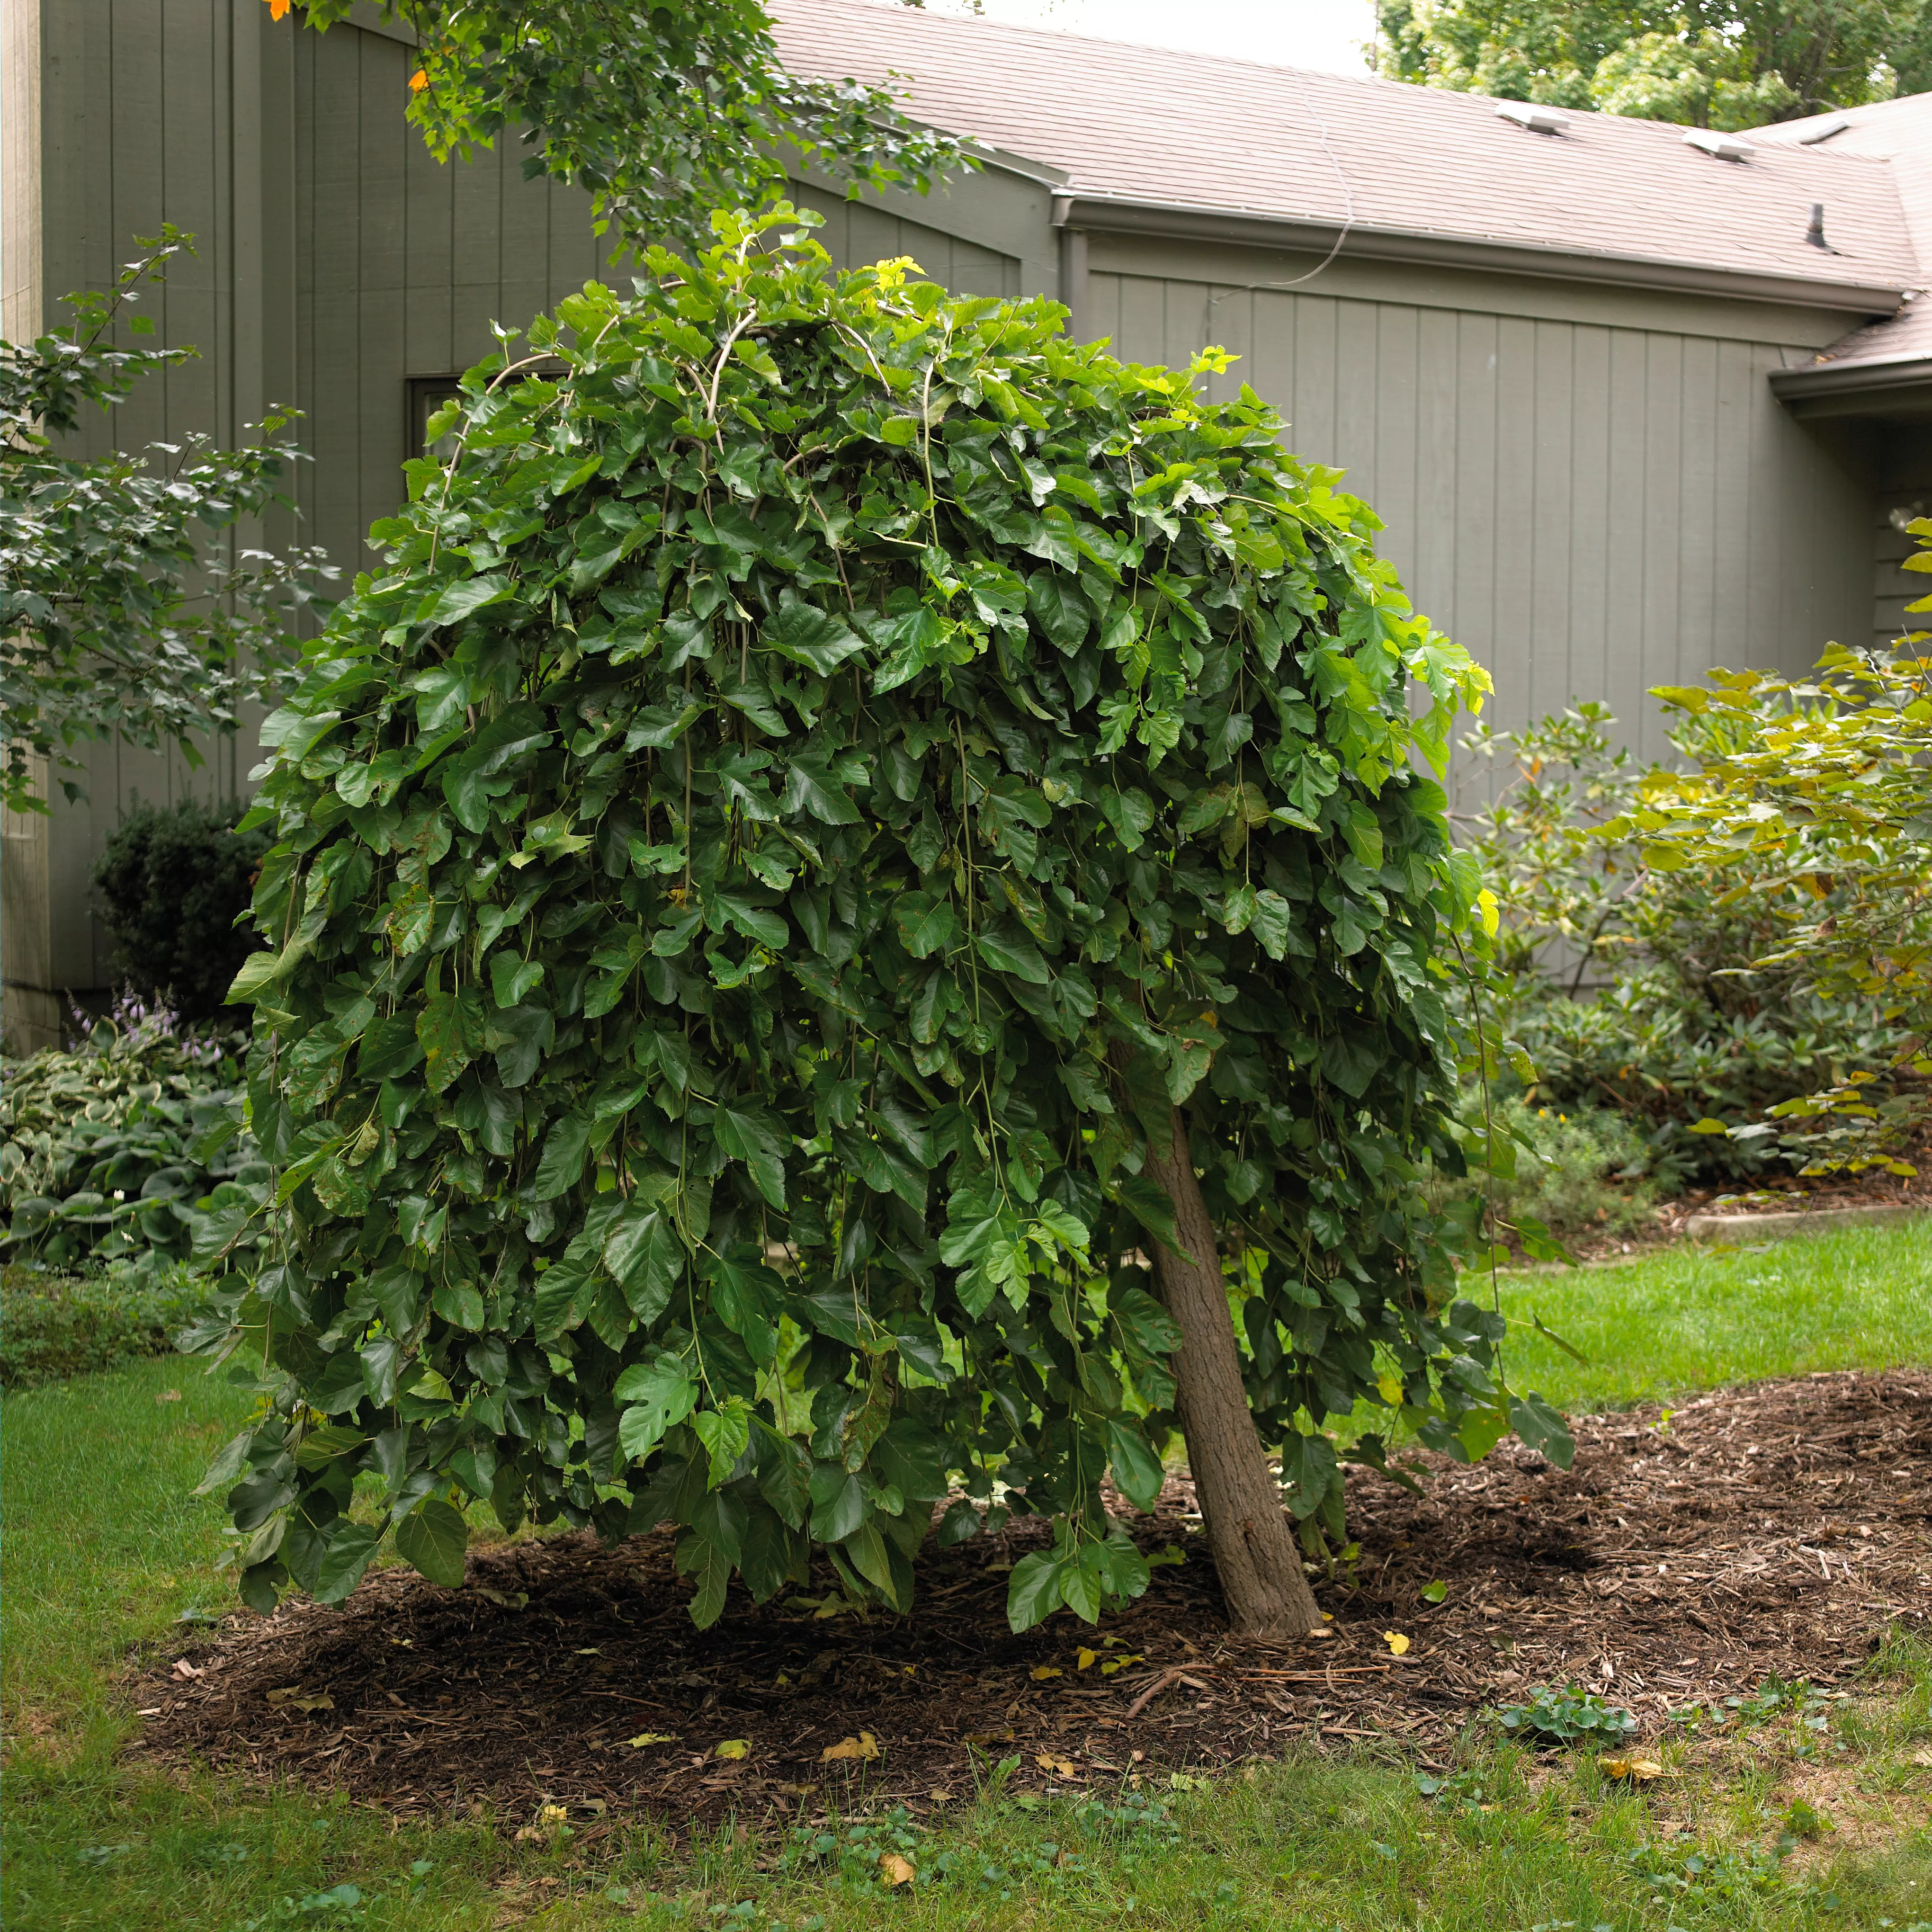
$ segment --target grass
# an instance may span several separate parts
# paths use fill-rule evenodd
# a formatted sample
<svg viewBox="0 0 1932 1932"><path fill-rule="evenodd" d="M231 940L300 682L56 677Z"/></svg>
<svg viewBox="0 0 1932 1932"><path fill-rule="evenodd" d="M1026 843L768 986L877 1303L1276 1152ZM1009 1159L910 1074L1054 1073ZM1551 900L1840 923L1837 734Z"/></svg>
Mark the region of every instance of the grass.
<svg viewBox="0 0 1932 1932"><path fill-rule="evenodd" d="M0 1655L9 1742L0 1917L12 1932L164 1927L184 1932L476 1932L513 1924L830 1932L1118 1925L1301 1932L1718 1932L1931 1926L1932 1652L1896 1644L1876 1660L1868 1695L1828 1709L1822 1733L1780 1710L1741 1736L1688 1726L1664 1750L1666 1776L1637 1793L1610 1784L1588 1755L1540 1760L1476 1730L1463 1740L1444 1790L1425 1796L1412 1763L1371 1745L1354 1760L1294 1758L1206 1783L1164 1777L1076 1804L1007 1796L997 1767L982 1764L977 1796L928 1825L886 1816L772 1826L670 1850L650 1826L576 1816L548 1838L522 1840L490 1818L423 1827L295 1788L245 1786L201 1773L170 1779L118 1758L134 1723L114 1679L124 1658L162 1651L182 1613L226 1604L216 1504L188 1493L241 1417L241 1399L190 1364L157 1361L6 1398L4 1642ZM1574 1408L1595 1408L1808 1369L1932 1361L1932 1239L1909 1228L1844 1233L1721 1258L1674 1252L1574 1276L1506 1276L1499 1287L1508 1312L1538 1315L1590 1358L1582 1367L1530 1334L1515 1343L1511 1376ZM888 1887L882 1854L917 1870L910 1887Z"/></svg>
<svg viewBox="0 0 1932 1932"><path fill-rule="evenodd" d="M1540 1388L1563 1408L1593 1412L1714 1387L1822 1370L1932 1364L1932 1218L1924 1222L1844 1231L1726 1251L1676 1246L1616 1266L1505 1275L1500 1283L1503 1311L1523 1321L1537 1316L1588 1359L1581 1366L1532 1330L1514 1330L1508 1360L1512 1382Z"/></svg>

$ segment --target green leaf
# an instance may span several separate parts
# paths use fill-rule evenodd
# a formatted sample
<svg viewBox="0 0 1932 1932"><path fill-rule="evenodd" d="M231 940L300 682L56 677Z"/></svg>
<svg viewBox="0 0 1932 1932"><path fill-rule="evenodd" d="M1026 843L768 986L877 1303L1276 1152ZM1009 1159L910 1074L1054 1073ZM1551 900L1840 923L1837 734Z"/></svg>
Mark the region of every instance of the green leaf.
<svg viewBox="0 0 1932 1932"><path fill-rule="evenodd" d="M662 1354L649 1364L633 1366L620 1376L614 1391L616 1400L629 1404L622 1412L619 1423L619 1442L626 1456L640 1461L655 1448L668 1429L684 1420L692 1412L699 1390L680 1358Z"/></svg>
<svg viewBox="0 0 1932 1932"><path fill-rule="evenodd" d="M765 624L760 633L760 642L782 656L802 664L822 676L829 676L840 664L864 650L866 644L839 618L803 602L789 602Z"/></svg>
<svg viewBox="0 0 1932 1932"><path fill-rule="evenodd" d="M306 952L306 946L298 950L292 948L282 952L259 952L250 953L234 977L226 997L225 1004L254 1004L276 985L298 962L300 952Z"/></svg>
<svg viewBox="0 0 1932 1932"><path fill-rule="evenodd" d="M812 1508L810 1481L812 1472L812 1458L803 1445L770 1426L754 1413L753 1420L758 1451L756 1481L760 1493L788 1526L795 1531L804 1528Z"/></svg>
<svg viewBox="0 0 1932 1932"><path fill-rule="evenodd" d="M728 1480L738 1460L749 1444L750 1407L742 1397L733 1396L718 1408L699 1412L692 1415L690 1421L709 1458L710 1485L715 1489Z"/></svg>
<svg viewBox="0 0 1932 1932"><path fill-rule="evenodd" d="M1173 1203L1163 1189L1147 1177L1120 1174L1111 1183L1110 1192L1158 1242L1184 1261L1192 1260L1180 1248Z"/></svg>
<svg viewBox="0 0 1932 1932"><path fill-rule="evenodd" d="M1050 640L1062 652L1071 654L1084 641L1092 622L1091 609L1073 579L1049 568L1036 571L1027 581L1027 608Z"/></svg>
<svg viewBox="0 0 1932 1932"><path fill-rule="evenodd" d="M318 1566L314 1598L320 1604L334 1605L346 1600L359 1582L382 1538L382 1527L352 1522L346 1517L338 1517L332 1528Z"/></svg>
<svg viewBox="0 0 1932 1932"><path fill-rule="evenodd" d="M375 1084L387 1078L399 1078L424 1060L424 1051L417 1036L416 1016L406 1011L372 1022L363 1034L358 1054L358 1072L363 1082Z"/></svg>
<svg viewBox="0 0 1932 1932"><path fill-rule="evenodd" d="M1108 1289L1108 1312L1139 1352L1150 1356L1162 1356L1177 1352L1181 1346L1181 1334L1178 1324L1160 1304L1144 1289L1130 1286Z"/></svg>
<svg viewBox="0 0 1932 1932"><path fill-rule="evenodd" d="M446 1588L459 1588L464 1582L467 1528L462 1515L446 1500L431 1496L395 1524L394 1540L398 1552L426 1578Z"/></svg>
<svg viewBox="0 0 1932 1932"><path fill-rule="evenodd" d="M1256 895L1254 910L1247 925L1270 958L1282 960L1289 948L1294 922L1292 908L1285 897L1272 890L1264 890Z"/></svg>
<svg viewBox="0 0 1932 1932"><path fill-rule="evenodd" d="M1138 1430L1112 1420L1107 1425L1109 1460L1116 1484L1123 1495L1142 1510L1152 1511L1161 1492L1165 1472L1160 1459Z"/></svg>
<svg viewBox="0 0 1932 1932"><path fill-rule="evenodd" d="M894 907L894 917L902 940L913 957L922 959L935 952L945 952L957 943L960 930L958 916L950 902L942 898L936 901L922 892L905 894Z"/></svg>
<svg viewBox="0 0 1932 1932"><path fill-rule="evenodd" d="M859 824L860 815L839 781L832 776L825 758L801 754L790 760L782 807L788 815L805 813L828 825L836 826Z"/></svg>
<svg viewBox="0 0 1932 1932"><path fill-rule="evenodd" d="M556 1121L550 1130L530 1193L537 1201L554 1199L571 1190L580 1177L593 1121L589 1112L578 1108Z"/></svg>
<svg viewBox="0 0 1932 1932"><path fill-rule="evenodd" d="M602 1251L604 1262L622 1290L631 1310L641 1324L649 1326L662 1313L688 1265L686 1252L668 1213L634 1199L626 1204L605 1236Z"/></svg>
<svg viewBox="0 0 1932 1932"><path fill-rule="evenodd" d="M691 1562L688 1568L680 1561L680 1569L695 1580L697 1588L688 1610L693 1623L700 1630L710 1628L722 1614L727 1599L728 1588L734 1566L733 1559L715 1545L694 1537L691 1540ZM681 1538L680 1551L686 1546Z"/></svg>
<svg viewBox="0 0 1932 1932"><path fill-rule="evenodd" d="M193 1493L202 1496L230 1486L247 1462L249 1450L254 1439L255 1429L252 1424L230 1441L216 1457Z"/></svg>
<svg viewBox="0 0 1932 1932"><path fill-rule="evenodd" d="M823 1544L842 1543L858 1528L867 1511L866 1492L862 1478L836 1464L820 1462L814 1466L809 1478L808 1492L812 1502L810 1533L814 1540Z"/></svg>
<svg viewBox="0 0 1932 1932"><path fill-rule="evenodd" d="M507 578L487 574L452 582L443 588L429 610L417 620L434 629L457 623L482 608L507 596L511 588ZM439 727L424 722L422 728L430 731Z"/></svg>
<svg viewBox="0 0 1932 1932"><path fill-rule="evenodd" d="M513 955L502 954L493 958L490 962L492 997L497 1008L506 1009L520 1006L528 993L543 981L545 969L541 961L519 959Z"/></svg>
<svg viewBox="0 0 1932 1932"><path fill-rule="evenodd" d="M1007 1613L1010 1628L1016 1635L1037 1625L1061 1606L1062 1562L1054 1551L1036 1551L1022 1557L1014 1566L1009 1580Z"/></svg>
<svg viewBox="0 0 1932 1932"><path fill-rule="evenodd" d="M714 1112L712 1126L719 1146L728 1156L746 1162L760 1193L773 1208L782 1208L785 1205L785 1156L790 1150L790 1137L778 1120L764 1109L735 1108L720 1103Z"/></svg>
<svg viewBox="0 0 1932 1932"><path fill-rule="evenodd" d="M976 950L985 964L997 970L1009 973L1030 984L1048 985L1052 976L1040 952L1029 937L1009 930L982 932L976 938Z"/></svg>
<svg viewBox="0 0 1932 1932"><path fill-rule="evenodd" d="M778 1338L778 1322L784 1306L784 1283L769 1268L735 1261L722 1256L712 1256L707 1262L707 1276L712 1288L712 1303L726 1326L745 1340L753 1360L761 1366L769 1366L775 1358Z"/></svg>
<svg viewBox="0 0 1932 1932"><path fill-rule="evenodd" d="M418 729L426 736L438 732L462 716L470 697L468 670L454 663L434 664L412 679L410 687L417 694Z"/></svg>

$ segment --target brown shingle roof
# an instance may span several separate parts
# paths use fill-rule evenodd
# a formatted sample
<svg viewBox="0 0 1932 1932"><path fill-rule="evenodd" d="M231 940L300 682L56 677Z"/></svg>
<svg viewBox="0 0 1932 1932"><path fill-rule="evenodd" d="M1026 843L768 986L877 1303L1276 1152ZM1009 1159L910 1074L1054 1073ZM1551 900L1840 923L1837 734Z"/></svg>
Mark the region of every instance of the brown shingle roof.
<svg viewBox="0 0 1932 1932"><path fill-rule="evenodd" d="M1882 159L1888 163L1900 195L1904 217L1916 248L1922 284L1932 283L1932 92L1773 125L1754 133L1750 139L1783 146L1801 146L1811 136L1810 152L1830 152ZM1896 317L1861 328L1840 340L1819 359L1836 365L1932 358L1932 294L1922 294ZM1827 238L1835 243L1827 212Z"/></svg>
<svg viewBox="0 0 1932 1932"><path fill-rule="evenodd" d="M1765 142L1745 161L1723 161L1685 144L1682 128L1600 114L1573 114L1562 134L1534 134L1498 116L1492 100L1455 92L1119 43L862 0L776 0L778 46L788 65L806 75L884 82L896 71L910 112L928 123L1063 170L1080 196L1334 226L1351 213L1358 233L1432 238L1721 272L1869 292L1915 286L1921 273L1889 163L1872 154ZM1804 240L1811 203L1823 201L1833 254Z"/></svg>

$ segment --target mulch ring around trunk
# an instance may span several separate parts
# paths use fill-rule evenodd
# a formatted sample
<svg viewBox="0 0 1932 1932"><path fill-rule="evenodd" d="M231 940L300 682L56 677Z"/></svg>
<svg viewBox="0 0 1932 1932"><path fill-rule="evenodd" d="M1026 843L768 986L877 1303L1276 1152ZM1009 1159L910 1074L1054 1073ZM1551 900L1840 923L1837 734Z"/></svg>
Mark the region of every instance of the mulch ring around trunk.
<svg viewBox="0 0 1932 1932"><path fill-rule="evenodd" d="M1139 1768L1208 1769L1306 1742L1390 1738L1427 1755L1482 1706L1525 1701L1532 1686L1579 1683L1633 1709L1652 1736L1671 1707L1754 1689L1768 1673L1829 1682L1855 1670L1886 1628L1932 1629L1932 1373L1824 1374L1579 1422L1575 1467L1565 1473L1508 1445L1473 1468L1438 1461L1418 1497L1371 1473L1352 1475L1349 1517L1359 1562L1317 1592L1334 1623L1327 1637L1268 1645L1229 1637L1189 1484L1176 1479L1136 1533L1150 1552L1178 1545L1186 1562L1156 1569L1147 1596L1094 1631L1064 1614L1018 1637L1005 1622L1007 1567L1042 1536L1038 1525L927 1556L911 1615L821 1617L791 1601L754 1606L735 1586L723 1621L707 1633L693 1629L663 1533L608 1548L568 1535L478 1550L460 1592L396 1569L374 1574L340 1608L292 1602L268 1619L237 1614L207 1640L150 1665L131 1684L146 1723L138 1754L167 1762L196 1759L255 1778L291 1777L406 1814L486 1804L515 1823L546 1802L656 1815L672 1827L808 1802L926 1804L972 1795L977 1764L1016 1755L1016 1787L1073 1792Z"/></svg>

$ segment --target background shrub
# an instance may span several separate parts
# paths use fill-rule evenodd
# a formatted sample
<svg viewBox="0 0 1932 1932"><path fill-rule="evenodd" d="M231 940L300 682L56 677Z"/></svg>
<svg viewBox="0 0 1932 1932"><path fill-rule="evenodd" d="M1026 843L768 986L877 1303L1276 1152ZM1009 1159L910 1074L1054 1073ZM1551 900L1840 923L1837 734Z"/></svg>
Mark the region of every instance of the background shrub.
<svg viewBox="0 0 1932 1932"><path fill-rule="evenodd" d="M1631 1234L1650 1229L1658 1202L1681 1176L1681 1165L1630 1117L1612 1109L1583 1106L1570 1113L1553 1104L1531 1105L1516 1094L1495 1102L1496 1124L1515 1149L1514 1174L1471 1177L1456 1191L1486 1196L1502 1221L1515 1226L1532 1216L1560 1234Z"/></svg>
<svg viewBox="0 0 1932 1932"><path fill-rule="evenodd" d="M1478 728L1464 745L1496 774L1490 798L1461 820L1498 896L1500 927L1488 992L1496 1026L1525 1050L1498 1090L1580 1119L1606 1110L1630 1122L1659 1180L1730 1182L1780 1161L1802 1168L1816 1151L1814 1144L1758 1123L1766 1111L1847 1082L1871 1079L1882 1103L1913 1035L1896 1001L1838 979L1826 984L1786 943L1793 892L1820 922L1851 906L1858 888L1846 873L1811 872L1795 883L1782 856L1733 854L1726 865L1659 863L1630 815L1645 788L1661 780L1610 742L1615 719L1604 706L1586 703L1515 733ZM1694 773L1721 759L1742 727L1734 716L1683 716L1672 738L1678 764ZM1738 1135L1691 1130L1714 1118L1753 1124Z"/></svg>
<svg viewBox="0 0 1932 1932"><path fill-rule="evenodd" d="M232 1036L200 1038L181 1030L172 1018L124 1001L74 1051L49 1050L6 1067L0 1090L0 1247L11 1260L29 1257L49 1267L70 1269L155 1254L166 1260L186 1260L205 1210L225 1207L237 1188L266 1181L269 1172L246 1134L214 1150L202 1146L202 1138L239 1096L238 1041Z"/></svg>
<svg viewBox="0 0 1932 1932"><path fill-rule="evenodd" d="M245 957L262 944L250 928L235 924L250 907L254 877L270 842L265 831L235 830L244 808L238 803L213 808L190 800L170 807L140 806L129 813L110 835L92 876L115 947L116 969L145 998L159 998L186 1020L206 1020L219 1012L229 986Z"/></svg>
<svg viewBox="0 0 1932 1932"><path fill-rule="evenodd" d="M172 1352L172 1336L205 1306L205 1286L179 1267L124 1264L99 1274L86 1276L48 1270L30 1265L9 1265L0 1276L0 1386L16 1388L117 1366L125 1361Z"/></svg>

